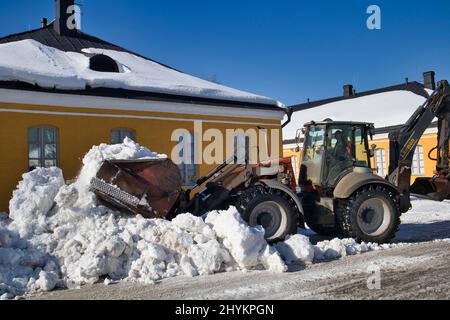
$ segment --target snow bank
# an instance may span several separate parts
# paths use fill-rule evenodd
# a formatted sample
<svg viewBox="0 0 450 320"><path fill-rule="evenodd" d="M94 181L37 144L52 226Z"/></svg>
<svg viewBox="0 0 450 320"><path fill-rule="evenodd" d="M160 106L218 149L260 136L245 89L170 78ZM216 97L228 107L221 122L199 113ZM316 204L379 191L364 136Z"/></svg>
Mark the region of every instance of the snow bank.
<svg viewBox="0 0 450 320"><path fill-rule="evenodd" d="M342 239L336 238L331 240L327 240L319 242L315 245L312 245L309 238L303 235L298 234L287 238L286 241L276 244L276 248L283 258L286 263L300 265L308 265L314 262L324 262L339 259L343 257L365 253L371 251L381 250L404 245L402 244L388 244L380 245L373 243L358 243L353 239Z"/></svg>
<svg viewBox="0 0 450 320"><path fill-rule="evenodd" d="M265 242L263 229L249 227L241 218L234 208L222 213L212 212L204 219L187 214L178 216L171 222L159 219L149 220L139 216L131 216L114 211L99 204L89 189L89 182L105 159L145 159L166 157L143 148L129 139L125 139L122 145L101 145L92 148L83 159L83 167L77 180L72 185L65 185L61 171L55 168L47 169L38 169L24 175L11 201L11 220L1 215L0 224L0 296L8 298L36 291L48 291L57 288L77 288L84 284L93 284L106 277L106 283L117 281L134 281L147 284L169 277L180 276L195 276L235 270L266 269L275 272L285 272L287 268L277 251Z"/></svg>
<svg viewBox="0 0 450 320"><path fill-rule="evenodd" d="M224 212L210 212L206 218L206 223L211 224L218 237L222 240L224 246L230 253L238 265L240 269L245 270L255 268L259 266L263 266L268 270L279 272L285 272L287 268L276 250L269 248L264 237L265 233L263 227L250 227L242 220L241 216L234 207L229 210Z"/></svg>
<svg viewBox="0 0 450 320"><path fill-rule="evenodd" d="M194 77L167 67L155 62L129 53L111 50L86 48L83 53L71 52L65 52L42 44L33 40L24 40L0 45L0 81L20 81L32 84L36 84L44 88L74 90L83 90L88 86L94 88L104 87L115 88L197 97L268 104L283 107L282 103L269 98L241 91ZM114 59L119 66L121 73L109 73L95 72L89 68L89 57L95 54L104 54Z"/></svg>
<svg viewBox="0 0 450 320"><path fill-rule="evenodd" d="M45 232L45 217L54 205L54 200L61 187L65 184L62 172L59 168L38 168L32 172L23 175L23 179L19 184L16 191L14 193L9 205L10 218L14 220L13 225L16 226L21 236L26 238L34 233L40 234Z"/></svg>
<svg viewBox="0 0 450 320"><path fill-rule="evenodd" d="M278 250L286 262L292 264L311 264L313 261L315 252L314 247L311 243L308 237L298 234L287 238L286 242L281 242L276 245L277 250Z"/></svg>

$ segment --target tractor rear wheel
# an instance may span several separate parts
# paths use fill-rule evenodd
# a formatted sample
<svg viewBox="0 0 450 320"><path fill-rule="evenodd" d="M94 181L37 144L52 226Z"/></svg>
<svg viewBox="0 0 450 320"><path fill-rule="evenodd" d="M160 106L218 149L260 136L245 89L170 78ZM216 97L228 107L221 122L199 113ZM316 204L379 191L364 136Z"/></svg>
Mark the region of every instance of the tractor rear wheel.
<svg viewBox="0 0 450 320"><path fill-rule="evenodd" d="M287 235L297 234L298 217L296 210L283 195L260 186L251 188L240 195L236 203L236 207L241 214L244 220L251 226L262 226L265 231L265 237L267 241L271 243L284 240Z"/></svg>
<svg viewBox="0 0 450 320"><path fill-rule="evenodd" d="M355 193L350 199L340 201L337 210L337 219L342 229L344 236L353 238L359 241L378 243L390 243L399 229L401 216L395 196L393 192L381 186L368 186Z"/></svg>

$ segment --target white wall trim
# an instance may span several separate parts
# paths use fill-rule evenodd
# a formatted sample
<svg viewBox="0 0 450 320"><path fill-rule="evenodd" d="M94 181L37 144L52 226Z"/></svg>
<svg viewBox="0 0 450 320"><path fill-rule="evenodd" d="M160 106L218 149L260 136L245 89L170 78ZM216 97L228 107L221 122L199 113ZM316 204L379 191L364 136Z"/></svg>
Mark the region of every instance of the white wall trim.
<svg viewBox="0 0 450 320"><path fill-rule="evenodd" d="M220 106L180 103L173 103L161 101L150 101L105 97L74 95L70 94L48 93L20 90L4 89L0 89L0 102L5 103L11 103L49 106L83 108L128 111L162 112L164 113L183 114L226 117L241 118L254 118L264 120L283 120L285 113L280 107L280 110L266 110L260 109L228 107Z"/></svg>
<svg viewBox="0 0 450 320"><path fill-rule="evenodd" d="M200 121L204 123L215 123L234 124L249 125L271 127L280 127L280 125L275 124L271 124L260 122L253 122L225 120L208 120L192 118L182 118L168 117L148 116L130 115L124 114L101 114L89 113L67 112L48 111L42 110L15 109L10 109L0 108L0 113L14 113L35 114L48 115L71 116L83 116L88 117L111 118L122 118L152 120L163 120L185 122L189 122Z"/></svg>

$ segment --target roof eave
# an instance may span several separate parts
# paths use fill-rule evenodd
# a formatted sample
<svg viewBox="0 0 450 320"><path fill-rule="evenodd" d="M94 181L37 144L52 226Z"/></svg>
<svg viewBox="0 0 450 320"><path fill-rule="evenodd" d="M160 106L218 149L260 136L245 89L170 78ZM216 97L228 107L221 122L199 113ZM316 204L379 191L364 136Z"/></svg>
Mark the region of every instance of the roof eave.
<svg viewBox="0 0 450 320"><path fill-rule="evenodd" d="M227 100L187 96L163 93L159 93L139 91L123 89L103 88L105 87L95 88L87 88L83 90L68 90L44 88L24 82L14 81L0 81L0 88L5 89L29 91L42 92L49 93L78 95L128 99L154 101L160 101L178 103L198 104L202 105L230 107L238 108L261 109L285 112L285 108L279 105L256 103L241 101Z"/></svg>

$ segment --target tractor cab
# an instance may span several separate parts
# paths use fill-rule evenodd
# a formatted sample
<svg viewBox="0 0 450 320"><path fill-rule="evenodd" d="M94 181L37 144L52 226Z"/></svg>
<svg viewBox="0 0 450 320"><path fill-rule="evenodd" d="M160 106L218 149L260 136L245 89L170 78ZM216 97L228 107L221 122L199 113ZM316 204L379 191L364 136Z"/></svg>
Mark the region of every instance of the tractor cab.
<svg viewBox="0 0 450 320"><path fill-rule="evenodd" d="M346 175L349 171L353 171L355 167L370 170L370 163L371 151L369 148L368 136L372 135L373 124L353 122L337 122L330 120L326 120L322 122L312 122L305 124L305 127L297 134L298 142L303 134L303 153L300 177L300 184L302 187L309 186L322 190L327 193L332 192L328 196L332 196L333 189L342 177Z"/></svg>

